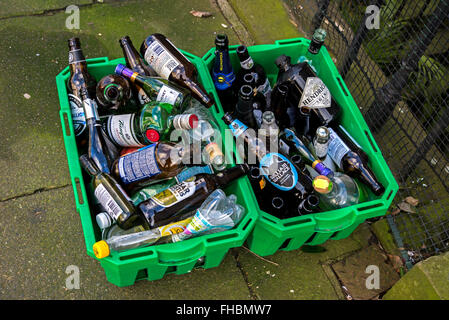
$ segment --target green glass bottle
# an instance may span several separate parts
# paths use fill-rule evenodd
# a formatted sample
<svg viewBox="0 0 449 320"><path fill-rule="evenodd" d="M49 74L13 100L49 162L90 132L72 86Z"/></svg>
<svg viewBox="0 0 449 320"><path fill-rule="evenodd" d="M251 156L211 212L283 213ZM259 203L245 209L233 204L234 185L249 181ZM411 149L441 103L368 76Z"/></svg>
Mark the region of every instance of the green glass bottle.
<svg viewBox="0 0 449 320"><path fill-rule="evenodd" d="M116 145L124 147L142 147L157 142L161 139L167 138L173 129L195 129L198 125L198 117L194 114L174 114L174 110L173 106L167 103L162 103L153 101L143 106L137 113L105 116L101 118L104 130Z"/></svg>
<svg viewBox="0 0 449 320"><path fill-rule="evenodd" d="M138 209L133 204L127 194L120 186L111 175L100 171L92 160L85 154L80 157L80 162L82 166L91 177L92 175L92 187L94 191L94 195L105 210L116 222L119 227L126 230L135 225L140 225L139 216L137 213Z"/></svg>
<svg viewBox="0 0 449 320"><path fill-rule="evenodd" d="M133 83L141 87L146 93L150 100L169 103L176 107L180 111L184 111L192 97L189 91L163 78L146 76L133 71L121 64L118 64L115 70L115 74L121 75L129 79Z"/></svg>

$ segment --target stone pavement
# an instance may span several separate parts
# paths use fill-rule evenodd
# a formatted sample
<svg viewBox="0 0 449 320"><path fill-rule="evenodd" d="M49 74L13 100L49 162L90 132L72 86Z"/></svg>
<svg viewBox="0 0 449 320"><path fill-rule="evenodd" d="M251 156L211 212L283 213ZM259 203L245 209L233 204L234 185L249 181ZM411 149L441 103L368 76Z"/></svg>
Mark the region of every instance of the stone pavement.
<svg viewBox="0 0 449 320"><path fill-rule="evenodd" d="M275 40L300 36L281 0L258 1L230 0L160 1L154 0L132 1L92 1L88 0L14 1L0 0L0 60L2 68L0 75L0 231L2 242L0 253L0 299L345 299L348 293L341 288L345 283L344 268L333 268L336 263L344 264L352 255L372 251L375 245L370 225L364 223L347 239L329 242L319 247L279 253L261 259L242 247L230 251L219 267L205 270L197 269L186 275L169 275L158 281L139 281L132 287L119 288L107 282L103 270L97 261L87 256L80 220L76 212L59 117L59 104L54 77L67 65L67 39L75 35L81 38L84 52L88 58L106 56L112 59L123 56L117 39L126 34L137 43L153 32L165 33L179 47L201 57L212 45L215 32L223 31L228 34L231 44L248 44L271 43ZM65 7L78 3L80 10L80 30L67 30ZM66 289L67 268L73 265L80 268L80 289ZM362 277L370 276L365 271L373 262L367 253L366 258L352 261L352 270ZM190 10L210 11L214 16L207 18L198 18L191 15ZM371 291L359 287L357 298L375 298ZM381 288L386 289L393 283L389 279Z"/></svg>

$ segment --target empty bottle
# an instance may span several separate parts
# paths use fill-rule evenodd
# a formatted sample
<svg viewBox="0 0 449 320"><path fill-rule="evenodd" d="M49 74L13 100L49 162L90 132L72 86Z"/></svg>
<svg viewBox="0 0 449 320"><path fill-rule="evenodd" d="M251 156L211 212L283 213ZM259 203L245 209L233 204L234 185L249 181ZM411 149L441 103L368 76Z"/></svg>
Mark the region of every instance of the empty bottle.
<svg viewBox="0 0 449 320"><path fill-rule="evenodd" d="M233 85L236 77L230 61L228 45L229 45L229 41L227 35L223 34L217 34L215 41L216 50L215 51L215 58L214 65L212 71L212 76L217 93L219 97L224 110L229 111L232 109L236 102L236 98Z"/></svg>
<svg viewBox="0 0 449 320"><path fill-rule="evenodd" d="M321 48L324 43L326 36L326 30L319 28L315 30L313 35L309 46L305 56L300 56L297 63L307 62L316 74L319 75L320 73L320 59L316 58Z"/></svg>
<svg viewBox="0 0 449 320"><path fill-rule="evenodd" d="M280 84L274 87L271 97L271 108L276 118L281 129L293 127L295 126L297 115L297 105L292 105L289 100L289 84Z"/></svg>
<svg viewBox="0 0 449 320"><path fill-rule="evenodd" d="M234 195L227 196L221 189L217 189L210 194L201 205L193 217L191 222L186 227L184 231L171 236L171 242L177 242L185 240L195 236L214 233L228 230L234 227L240 221L244 214L245 210L242 206L236 203L236 196Z"/></svg>
<svg viewBox="0 0 449 320"><path fill-rule="evenodd" d="M315 191L319 193L322 206L327 209L336 209L346 207L359 203L360 192L357 183L352 178L345 174L338 172L336 172L332 180L325 176L320 175L313 180L313 184Z"/></svg>
<svg viewBox="0 0 449 320"><path fill-rule="evenodd" d="M193 96L205 106L209 108L215 103L213 98L208 94L201 84L199 84L197 80L198 72L195 66L162 34L155 33L147 37L143 42L140 48L140 52L146 61L157 73L160 77L174 82L181 86L190 90Z"/></svg>
<svg viewBox="0 0 449 320"><path fill-rule="evenodd" d="M254 110L253 106L254 98L253 89L248 85L242 85L239 91L237 104L235 108L235 116L248 126L254 129L258 128L258 124L253 112Z"/></svg>
<svg viewBox="0 0 449 320"><path fill-rule="evenodd" d="M262 122L262 113L267 110L267 102L265 97L261 92L257 91L257 88L254 75L252 73L248 73L244 75L242 85L250 85L253 90L253 112L259 127L261 127L260 126Z"/></svg>
<svg viewBox="0 0 449 320"><path fill-rule="evenodd" d="M102 78L98 83L96 89L96 96L98 104L101 109L100 113L104 113L109 114L114 113L121 112L127 104L131 102L132 97L132 91L129 82L123 77L115 74L111 74Z"/></svg>
<svg viewBox="0 0 449 320"><path fill-rule="evenodd" d="M278 152L278 144L279 128L277 124L276 125L276 120L273 112L269 111L265 111L262 116L262 123L259 130L259 136L265 144L269 152Z"/></svg>

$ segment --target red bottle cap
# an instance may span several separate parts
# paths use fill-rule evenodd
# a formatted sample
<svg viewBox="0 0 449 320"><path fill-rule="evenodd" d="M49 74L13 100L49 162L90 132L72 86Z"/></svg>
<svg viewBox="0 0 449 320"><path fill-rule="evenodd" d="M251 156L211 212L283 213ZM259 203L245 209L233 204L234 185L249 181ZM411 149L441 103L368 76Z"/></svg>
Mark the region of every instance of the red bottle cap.
<svg viewBox="0 0 449 320"><path fill-rule="evenodd" d="M199 120L197 115L193 114L189 117L189 126L193 129L197 128L198 126L198 124Z"/></svg>
<svg viewBox="0 0 449 320"><path fill-rule="evenodd" d="M158 142L160 138L160 136L158 132L156 130L152 129L148 129L146 132L146 136L149 141L154 142Z"/></svg>

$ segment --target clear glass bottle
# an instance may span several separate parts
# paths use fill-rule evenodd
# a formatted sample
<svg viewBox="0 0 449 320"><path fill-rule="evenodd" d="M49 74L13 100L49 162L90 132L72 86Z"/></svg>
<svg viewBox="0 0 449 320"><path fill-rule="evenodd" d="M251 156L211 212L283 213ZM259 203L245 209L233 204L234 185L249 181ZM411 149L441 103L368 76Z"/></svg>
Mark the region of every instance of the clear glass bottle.
<svg viewBox="0 0 449 320"><path fill-rule="evenodd" d="M316 177L313 181L313 185L316 192L320 195L321 205L327 209L337 209L353 205L359 203L360 195L360 189L354 179L343 173L335 172L333 179L321 175Z"/></svg>

